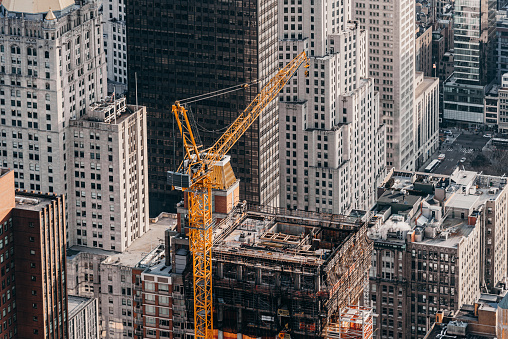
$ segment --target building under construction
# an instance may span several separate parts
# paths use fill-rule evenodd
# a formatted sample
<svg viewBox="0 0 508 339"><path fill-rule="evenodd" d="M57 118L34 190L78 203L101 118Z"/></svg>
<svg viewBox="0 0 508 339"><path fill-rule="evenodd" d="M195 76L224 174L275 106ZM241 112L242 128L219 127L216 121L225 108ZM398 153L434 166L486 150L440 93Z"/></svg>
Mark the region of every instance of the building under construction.
<svg viewBox="0 0 508 339"><path fill-rule="evenodd" d="M292 338L314 338L333 337L330 325L340 321L340 310L352 304L362 303L364 288L368 282L368 272L371 262L372 244L366 236L366 217L363 211L346 216L263 207L237 207L227 218L214 227L213 272L214 327L218 338L237 337L238 333L244 337L271 338L281 333Z"/></svg>

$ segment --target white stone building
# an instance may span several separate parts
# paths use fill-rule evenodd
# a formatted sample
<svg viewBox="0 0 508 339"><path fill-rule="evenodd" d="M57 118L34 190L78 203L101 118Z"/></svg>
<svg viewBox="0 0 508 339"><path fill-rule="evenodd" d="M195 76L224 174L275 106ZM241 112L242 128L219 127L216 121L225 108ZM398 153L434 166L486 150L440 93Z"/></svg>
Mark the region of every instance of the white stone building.
<svg viewBox="0 0 508 339"><path fill-rule="evenodd" d="M498 110L499 114L498 117L498 132L505 134L508 134L508 73L504 73L501 78L501 85L498 91Z"/></svg>
<svg viewBox="0 0 508 339"><path fill-rule="evenodd" d="M73 245L79 245L123 252L136 239L143 235L148 229L148 184L147 165L146 112L144 107L126 105L124 97L111 102L105 101L91 106L86 115L79 119L70 121L69 146L69 167L72 169L68 199L69 203L68 212L75 222L75 231L69 233L69 242Z"/></svg>
<svg viewBox="0 0 508 339"><path fill-rule="evenodd" d="M0 8L0 68L0 165L15 169L15 188L61 194L69 194L67 181L72 175L71 168L65 164L71 157L68 131L69 121L78 118L85 113L86 108L89 104L103 99L106 94L106 67L102 41L101 16L98 10L98 4L93 0L77 5L74 1L68 0L57 2L52 1L24 2L7 0L3 2ZM74 225L72 216L68 220L69 225Z"/></svg>
<svg viewBox="0 0 508 339"><path fill-rule="evenodd" d="M420 168L439 147L439 78L426 77L423 72L416 72L415 87L414 118L413 122L415 143L415 164L416 168Z"/></svg>
<svg viewBox="0 0 508 339"><path fill-rule="evenodd" d="M305 50L309 56L309 67L300 69L279 95L280 122L279 127L281 177L281 207L329 213L347 214L352 208L369 209L375 202L374 188L385 173L384 129L379 120L379 97L374 91L373 79L367 79L367 36L365 31L348 22L350 7L349 2L337 4L333 1L313 1L307 6L290 4L286 1L279 1L279 66L281 67L295 57L298 52Z"/></svg>
<svg viewBox="0 0 508 339"><path fill-rule="evenodd" d="M50 4L43 2L33 8L21 2L3 1L1 9L0 59L5 72L0 75L0 128L2 137L0 159L4 167L14 168L16 188L48 192L66 193L65 179L68 174L64 165L64 158L68 156L66 149L65 130L70 119L82 115L87 104L102 99L105 95L106 71L105 58L102 49L101 19L95 2L91 1L82 6L75 5L74 1L60 1L61 7L49 8Z"/></svg>
<svg viewBox="0 0 508 339"><path fill-rule="evenodd" d="M386 153L387 165L398 169L415 170L415 152L413 131L415 79L415 18L414 1L406 0L386 0L381 2L373 0L353 0L352 17L358 22L361 29L365 29L368 34L368 76L374 78L375 91L379 91L380 107L380 118L382 123L386 124Z"/></svg>
<svg viewBox="0 0 508 339"><path fill-rule="evenodd" d="M104 26L104 48L106 53L108 86L108 92L113 93L122 94L127 91L127 50L126 45L125 0L103 0Z"/></svg>
<svg viewBox="0 0 508 339"><path fill-rule="evenodd" d="M163 243L166 229L175 227L176 218L161 218L158 222L151 225L150 230L131 244L129 248L122 253L116 253L95 248L90 248L79 246L74 246L69 249L67 255L67 270L68 276L67 283L68 293L82 297L95 298L99 301L99 311L101 338L113 338L117 339L130 338L134 337L134 297L133 270L140 261Z"/></svg>
<svg viewBox="0 0 508 339"><path fill-rule="evenodd" d="M69 312L68 319L69 327L69 338L90 339L100 339L99 332L98 301L94 298L88 298L70 295L68 297Z"/></svg>

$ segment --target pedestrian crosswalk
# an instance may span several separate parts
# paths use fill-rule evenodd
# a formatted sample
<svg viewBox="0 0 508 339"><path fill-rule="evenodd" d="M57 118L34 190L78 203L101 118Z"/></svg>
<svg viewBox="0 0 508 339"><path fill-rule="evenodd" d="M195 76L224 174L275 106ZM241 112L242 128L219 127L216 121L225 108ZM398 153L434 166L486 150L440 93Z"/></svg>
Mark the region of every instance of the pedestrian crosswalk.
<svg viewBox="0 0 508 339"><path fill-rule="evenodd" d="M473 153L474 150L471 148L462 148L460 151L463 153L468 154Z"/></svg>

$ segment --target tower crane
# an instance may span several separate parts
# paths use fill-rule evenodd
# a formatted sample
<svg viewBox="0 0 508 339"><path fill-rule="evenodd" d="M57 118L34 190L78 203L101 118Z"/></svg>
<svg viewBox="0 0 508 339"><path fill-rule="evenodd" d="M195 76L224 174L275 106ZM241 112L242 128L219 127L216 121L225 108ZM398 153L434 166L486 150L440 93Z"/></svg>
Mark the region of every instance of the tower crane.
<svg viewBox="0 0 508 339"><path fill-rule="evenodd" d="M190 250L192 254L193 268L194 316L195 339L213 339L212 277L212 189L222 188L220 182L212 173L215 164L222 160L227 153L258 117L267 106L277 95L301 65L305 61L308 68L306 53L302 52L276 73L247 107L210 148L205 149L197 143L192 130L192 124L187 114L187 109L178 101L171 107L176 119L183 142L185 152L184 160L176 172L168 172L168 183L179 189L187 192Z"/></svg>

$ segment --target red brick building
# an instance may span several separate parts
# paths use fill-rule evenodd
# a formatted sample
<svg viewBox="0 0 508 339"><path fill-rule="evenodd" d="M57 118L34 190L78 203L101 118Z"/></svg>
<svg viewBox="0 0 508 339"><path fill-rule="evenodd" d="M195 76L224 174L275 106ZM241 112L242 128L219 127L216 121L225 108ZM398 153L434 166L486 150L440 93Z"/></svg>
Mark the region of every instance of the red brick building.
<svg viewBox="0 0 508 339"><path fill-rule="evenodd" d="M171 269L171 267L165 259L165 246L161 245L151 252L133 269L134 299L135 338L154 338L159 339L170 338L174 338L173 331L173 288L172 281L174 274Z"/></svg>
<svg viewBox="0 0 508 339"><path fill-rule="evenodd" d="M66 241L65 222L65 204L64 197L51 194L21 192L14 189L14 171L0 169L0 218L1 222L0 241L0 297L1 327L0 338L68 338L65 248Z"/></svg>

